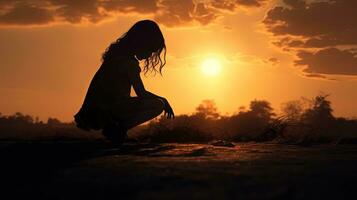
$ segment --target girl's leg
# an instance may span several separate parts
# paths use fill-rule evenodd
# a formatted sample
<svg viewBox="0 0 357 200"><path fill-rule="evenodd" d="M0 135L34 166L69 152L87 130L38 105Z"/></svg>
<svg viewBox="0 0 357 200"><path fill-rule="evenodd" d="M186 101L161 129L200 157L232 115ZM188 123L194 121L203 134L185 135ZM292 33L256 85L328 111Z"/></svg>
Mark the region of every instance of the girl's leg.
<svg viewBox="0 0 357 200"><path fill-rule="evenodd" d="M147 121L156 117L162 113L164 109L164 104L162 100L157 98L144 98L132 97L127 105L126 109L124 109L126 113L116 113L116 114L121 117L118 117L125 127L128 129L132 128Z"/></svg>

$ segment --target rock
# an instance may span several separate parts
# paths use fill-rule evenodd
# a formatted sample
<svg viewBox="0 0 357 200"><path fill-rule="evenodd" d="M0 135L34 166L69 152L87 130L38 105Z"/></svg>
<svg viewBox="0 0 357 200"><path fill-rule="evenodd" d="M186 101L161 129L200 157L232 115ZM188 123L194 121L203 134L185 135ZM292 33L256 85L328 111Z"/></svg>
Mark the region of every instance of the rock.
<svg viewBox="0 0 357 200"><path fill-rule="evenodd" d="M235 147L235 145L231 142L230 142L223 140L219 140L209 143L214 146L218 146L229 147Z"/></svg>

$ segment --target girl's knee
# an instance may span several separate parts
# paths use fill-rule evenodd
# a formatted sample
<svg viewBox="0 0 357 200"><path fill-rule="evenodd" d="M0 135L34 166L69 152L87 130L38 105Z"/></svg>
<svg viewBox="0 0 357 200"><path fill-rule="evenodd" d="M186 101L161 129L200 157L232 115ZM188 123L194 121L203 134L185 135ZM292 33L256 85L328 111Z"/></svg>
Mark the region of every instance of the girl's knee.
<svg viewBox="0 0 357 200"><path fill-rule="evenodd" d="M151 119L161 114L164 110L164 103L161 99L157 98L148 98L143 101L142 101L144 108L143 108L147 114L147 117Z"/></svg>
<svg viewBox="0 0 357 200"><path fill-rule="evenodd" d="M164 109L164 105L165 105L163 101L161 99L157 98L145 98L140 101L139 101L142 107L146 109L162 110Z"/></svg>
<svg viewBox="0 0 357 200"><path fill-rule="evenodd" d="M152 106L159 111L162 112L164 109L165 104L164 104L163 100L162 100L158 98L154 98L150 101L152 101Z"/></svg>

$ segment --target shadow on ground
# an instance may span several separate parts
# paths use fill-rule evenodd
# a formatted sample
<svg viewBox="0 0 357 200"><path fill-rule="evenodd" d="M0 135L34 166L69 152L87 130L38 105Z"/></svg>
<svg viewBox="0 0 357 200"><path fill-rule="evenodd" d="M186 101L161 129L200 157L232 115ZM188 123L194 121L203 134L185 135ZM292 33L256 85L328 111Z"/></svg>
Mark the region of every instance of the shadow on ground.
<svg viewBox="0 0 357 200"><path fill-rule="evenodd" d="M119 148L103 142L15 142L8 141L0 143L2 191L6 191L2 195L13 199L20 198L55 199L101 199L112 197L119 199L269 199L333 199L350 198L355 195L354 191L357 185L357 146L351 145L328 145L308 147L301 147L268 143L259 144L253 143L243 143L228 147L222 147L205 144L126 144Z"/></svg>

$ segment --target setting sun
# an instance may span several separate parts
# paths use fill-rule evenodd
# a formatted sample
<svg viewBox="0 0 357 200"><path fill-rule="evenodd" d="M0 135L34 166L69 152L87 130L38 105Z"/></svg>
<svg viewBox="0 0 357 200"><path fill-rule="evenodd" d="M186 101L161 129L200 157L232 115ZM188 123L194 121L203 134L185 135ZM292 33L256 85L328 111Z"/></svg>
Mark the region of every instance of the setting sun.
<svg viewBox="0 0 357 200"><path fill-rule="evenodd" d="M216 58L206 58L202 63L201 68L204 74L212 76L214 76L218 75L221 70L221 65L220 61Z"/></svg>

